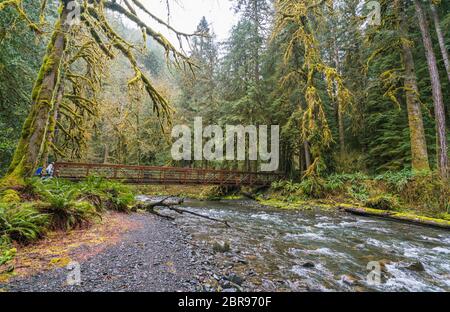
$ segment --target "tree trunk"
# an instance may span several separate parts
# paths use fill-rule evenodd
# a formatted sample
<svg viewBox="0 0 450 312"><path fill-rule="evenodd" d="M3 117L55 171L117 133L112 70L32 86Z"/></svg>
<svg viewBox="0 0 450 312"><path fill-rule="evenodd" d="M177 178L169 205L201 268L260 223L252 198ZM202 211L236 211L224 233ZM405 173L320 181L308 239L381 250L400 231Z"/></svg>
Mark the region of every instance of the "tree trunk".
<svg viewBox="0 0 450 312"><path fill-rule="evenodd" d="M345 155L346 151L345 144L345 133L344 116L343 111L342 104L338 97L339 91L339 87L335 82L335 105L337 124L338 124L339 136L340 154L341 158ZM335 68L339 75L341 74L341 69L340 71L341 66L339 54L339 50L337 40L336 34L334 34L333 39L333 60Z"/></svg>
<svg viewBox="0 0 450 312"><path fill-rule="evenodd" d="M108 164L109 162L109 145L105 143L104 146L104 153L103 162L104 164Z"/></svg>
<svg viewBox="0 0 450 312"><path fill-rule="evenodd" d="M415 66L411 48L405 40L402 40L402 51L403 61L405 68L405 78L404 83L410 132L412 161L412 169L415 171L430 170L426 140L422 113L421 110L421 105L418 99L419 92L415 70ZM403 13L402 20L402 25L400 26L402 35L406 40L406 31L408 28L405 22L405 16Z"/></svg>
<svg viewBox="0 0 450 312"><path fill-rule="evenodd" d="M304 175L305 169L304 170L305 164L305 154L303 145L300 145L299 148L299 167L300 179L298 180L301 180Z"/></svg>
<svg viewBox="0 0 450 312"><path fill-rule="evenodd" d="M259 36L260 23L261 23L259 19L259 10L258 1L260 0L253 0L253 4L254 32L255 45L254 50L254 63L255 61L254 68L254 78L257 84L260 80L260 55L259 51L260 47Z"/></svg>
<svg viewBox="0 0 450 312"><path fill-rule="evenodd" d="M420 4L419 0L414 0L415 7L426 53L426 55L431 82L435 112L435 116L437 128L437 134L439 143L440 153L438 161L440 171L442 178L447 178L448 174L448 162L446 130L445 114L443 97L437 63L433 48L431 37L427 20L421 4Z"/></svg>
<svg viewBox="0 0 450 312"><path fill-rule="evenodd" d="M142 153L141 148L141 143L140 130L141 128L139 114L138 112L136 115L136 128L137 146L137 165L140 166L141 164Z"/></svg>
<svg viewBox="0 0 450 312"><path fill-rule="evenodd" d="M60 104L61 106L64 96L64 83L62 80L59 84L55 101L54 102L54 106L50 117L49 124L47 132L46 141L44 148L44 150L41 161L42 162L44 169L47 165L51 146L54 144L55 137L56 133L56 129L59 112Z"/></svg>
<svg viewBox="0 0 450 312"><path fill-rule="evenodd" d="M309 142L305 141L304 144L305 156L305 160L306 170L307 170L311 167L312 163L312 159L310 149Z"/></svg>
<svg viewBox="0 0 450 312"><path fill-rule="evenodd" d="M446 69L447 75L449 81L450 83L450 63L447 48L445 42L444 36L441 28L439 15L438 13L435 5L431 3L431 9L432 15L434 22L438 40L444 63Z"/></svg>
<svg viewBox="0 0 450 312"><path fill-rule="evenodd" d="M49 126L50 116L53 109L54 99L60 76L60 67L66 46L66 33L69 27L67 22L68 12L67 5L69 1L63 0L58 21L56 22L52 36L48 45L46 54L37 79L33 88L31 110L24 124L21 136L12 161L6 176L4 183L8 185L19 184L23 183L23 178L33 175L41 158L44 148L47 134Z"/></svg>

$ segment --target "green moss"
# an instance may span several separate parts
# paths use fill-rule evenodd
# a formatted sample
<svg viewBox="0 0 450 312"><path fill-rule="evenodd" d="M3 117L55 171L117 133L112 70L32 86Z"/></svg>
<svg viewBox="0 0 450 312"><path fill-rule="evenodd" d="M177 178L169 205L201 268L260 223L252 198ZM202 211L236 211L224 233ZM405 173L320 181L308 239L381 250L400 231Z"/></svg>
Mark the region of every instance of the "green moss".
<svg viewBox="0 0 450 312"><path fill-rule="evenodd" d="M0 266L2 266L8 263L12 260L13 260L15 256L17 251L16 248L9 248L9 246L6 246L6 245L2 247L0 245Z"/></svg>
<svg viewBox="0 0 450 312"><path fill-rule="evenodd" d="M265 200L258 200L258 202L262 205L276 208L289 210L292 209L299 209L306 203L304 202L287 202L282 200L276 199L267 199Z"/></svg>
<svg viewBox="0 0 450 312"><path fill-rule="evenodd" d="M450 221L441 219L428 217L424 216L420 216L408 213L395 213L391 216L398 219L405 220L417 221L425 223L429 222L434 223L438 225L442 225L442 226L450 229Z"/></svg>
<svg viewBox="0 0 450 312"><path fill-rule="evenodd" d="M17 191L10 189L3 192L3 193L0 201L8 204L17 203L19 203L21 200L19 193Z"/></svg>
<svg viewBox="0 0 450 312"><path fill-rule="evenodd" d="M70 264L72 260L68 257L64 257L66 258L54 258L50 260L49 264L52 266L59 267L61 268L66 267Z"/></svg>
<svg viewBox="0 0 450 312"><path fill-rule="evenodd" d="M266 206L272 207L285 210L310 210L318 208L325 210L329 210L336 209L336 203L331 201L321 200L298 200L287 201L280 199L273 198L269 199L258 199L258 201L261 205Z"/></svg>
<svg viewBox="0 0 450 312"><path fill-rule="evenodd" d="M347 212L360 215L381 217L399 221L408 222L430 226L438 227L448 229L450 229L450 221L441 219L422 216L406 212L395 212L376 209L363 207L353 208L355 207L343 207L340 204L340 208L342 208Z"/></svg>
<svg viewBox="0 0 450 312"><path fill-rule="evenodd" d="M220 199L227 200L240 200L244 198L243 196L237 195L226 195L228 196L224 196Z"/></svg>
<svg viewBox="0 0 450 312"><path fill-rule="evenodd" d="M441 214L437 217L439 217L439 219L447 220L445 221L450 221L450 214L448 213L445 213Z"/></svg>
<svg viewBox="0 0 450 312"><path fill-rule="evenodd" d="M25 184L25 179L20 175L16 174L16 172L14 172L12 173L7 175L7 176L0 180L0 189L6 189L15 187L24 186Z"/></svg>
<svg viewBox="0 0 450 312"><path fill-rule="evenodd" d="M369 198L365 203L365 206L376 209L385 210L394 210L398 208L399 207L399 203L397 198L396 197L389 194L382 194L374 197Z"/></svg>
<svg viewBox="0 0 450 312"><path fill-rule="evenodd" d="M47 47L47 52L44 58L32 91L32 108L24 123L21 136L8 171L8 179L5 183L12 185L13 181L9 178L10 175L14 178L22 179L33 174L43 150L45 138L48 131L49 115L53 105L54 94L60 77L60 68L59 68L64 51L55 46L56 42L61 35L65 36L62 28L61 20L55 24L51 39ZM55 81L51 81L47 86L43 82L47 83L46 77L50 77L54 72ZM30 142L32 134L36 134L34 142ZM36 122L39 119L40 123ZM66 41L64 36L63 40Z"/></svg>

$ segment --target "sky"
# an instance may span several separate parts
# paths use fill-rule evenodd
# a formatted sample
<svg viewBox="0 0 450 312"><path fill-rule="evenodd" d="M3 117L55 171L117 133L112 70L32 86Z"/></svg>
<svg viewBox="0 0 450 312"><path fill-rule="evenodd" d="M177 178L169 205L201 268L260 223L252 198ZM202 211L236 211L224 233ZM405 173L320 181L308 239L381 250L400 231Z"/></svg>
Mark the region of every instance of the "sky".
<svg viewBox="0 0 450 312"><path fill-rule="evenodd" d="M237 17L234 13L230 0L169 0L170 8L170 24L176 29L185 33L193 33L196 29L202 17L205 16L211 27L215 33L218 41L225 41L229 36L230 30L237 21ZM166 0L140 0L152 13L167 22L167 11ZM147 19L146 20L152 26L165 35L169 35L167 29ZM169 36L169 39L175 44L179 44L175 36Z"/></svg>

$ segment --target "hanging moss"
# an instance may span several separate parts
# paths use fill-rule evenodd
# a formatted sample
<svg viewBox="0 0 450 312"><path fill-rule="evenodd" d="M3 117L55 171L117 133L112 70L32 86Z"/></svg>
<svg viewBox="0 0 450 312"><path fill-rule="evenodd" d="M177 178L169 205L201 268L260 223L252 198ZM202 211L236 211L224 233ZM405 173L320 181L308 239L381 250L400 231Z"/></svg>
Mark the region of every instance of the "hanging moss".
<svg viewBox="0 0 450 312"><path fill-rule="evenodd" d="M168 102L158 91L138 66L133 50L135 45L129 43L114 31L106 19L105 8L116 12L137 24L147 35L151 37L165 49L167 57L181 68L181 64L191 69L194 65L188 57L179 51L161 34L155 31L141 20L135 13L127 11L120 3L99 1L82 1L83 14L80 25L75 27L75 31L71 32L68 23L65 23L68 13L67 5L70 1L60 1L59 14L59 20L55 23L45 56L32 91L32 108L23 126L22 133L6 177L0 183L4 187L15 185L23 185L23 178L32 175L42 157L47 151L52 142L48 141L57 126L73 141L81 141L85 131L82 125L84 111L95 116L96 99L91 97L101 83L103 73L98 63L102 63L105 55L112 60L114 54L110 51L114 48L120 51L130 62L132 68L135 72L135 78L130 81L130 87L139 84L139 89L145 89L153 102L153 108L160 120L170 120L172 110ZM62 123L52 118L56 92L62 70L61 66L63 59L65 65L69 66L79 59L83 59L86 63L88 68L86 75L66 75L73 86L74 92L66 97L78 110L82 111L81 118L71 114L70 109L65 111L64 116L71 115L78 132L74 133L64 128ZM65 50L69 38L76 39L76 32L81 32L83 44L73 58L64 60ZM31 22L20 4L21 0L3 1L0 9L10 5L15 7L20 17L26 21L34 28ZM167 25L171 31L175 33L178 38L191 36L175 30ZM79 81L83 80L84 85L89 84L91 88L88 93ZM41 20L47 4L43 2L41 8ZM147 11L144 11L153 19L156 18ZM91 46L96 46L97 50L93 50Z"/></svg>
<svg viewBox="0 0 450 312"><path fill-rule="evenodd" d="M47 48L47 52L33 88L32 97L33 106L23 126L22 133L11 164L6 177L0 184L5 187L10 186L23 185L24 181L23 178L32 175L37 165L43 150L48 129L51 109L52 110L55 92L55 88L59 80L61 59L62 60L66 44L66 40L65 36L66 29L62 27L61 21L67 13L63 13L55 24L53 33Z"/></svg>

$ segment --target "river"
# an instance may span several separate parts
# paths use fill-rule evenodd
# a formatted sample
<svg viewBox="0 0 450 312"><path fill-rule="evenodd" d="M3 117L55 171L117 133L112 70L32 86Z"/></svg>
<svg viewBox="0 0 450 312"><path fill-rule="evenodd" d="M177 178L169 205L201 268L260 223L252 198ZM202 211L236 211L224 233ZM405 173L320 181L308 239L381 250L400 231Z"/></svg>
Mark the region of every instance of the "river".
<svg viewBox="0 0 450 312"><path fill-rule="evenodd" d="M228 228L220 224L186 215L177 218L177 223L189 232L197 243L206 246L212 246L216 243L229 242L232 251L216 254L215 261L222 268L243 277L249 290L279 291L450 291L450 232L448 231L406 224L380 219L354 216L337 211L325 211L320 209L304 210L283 210L261 206L251 201L200 201L188 200L183 208L205 215L229 221L232 227ZM381 283L369 283L367 277L371 271L367 264L374 261L379 262L381 266Z"/></svg>

